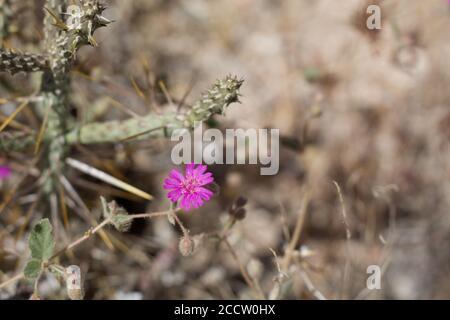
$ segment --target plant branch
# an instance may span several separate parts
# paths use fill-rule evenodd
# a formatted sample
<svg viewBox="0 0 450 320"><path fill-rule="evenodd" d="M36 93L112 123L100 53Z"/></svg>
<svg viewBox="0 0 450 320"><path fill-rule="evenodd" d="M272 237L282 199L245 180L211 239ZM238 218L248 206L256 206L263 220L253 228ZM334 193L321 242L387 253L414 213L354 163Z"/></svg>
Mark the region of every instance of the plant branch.
<svg viewBox="0 0 450 320"><path fill-rule="evenodd" d="M67 251L72 249L76 247L87 240L100 231L106 226L111 223L111 218L106 218L108 219L103 220L100 224L95 227L90 229L82 236L78 238L60 250L51 257L49 261L53 260L63 254ZM165 216L173 214L185 234L187 231L184 227L179 220L179 218L174 214L181 210L179 209L174 209L165 211L149 213L136 214L128 215L132 219L150 219ZM24 278L24 274L23 272L0 284L0 289L4 288Z"/></svg>
<svg viewBox="0 0 450 320"><path fill-rule="evenodd" d="M99 224L94 228L89 229L84 235L68 245L59 251L50 258L50 260L52 260L57 257L61 255L65 252L77 246L85 241L98 232L104 227L110 223L112 221L109 219L105 219Z"/></svg>
<svg viewBox="0 0 450 320"><path fill-rule="evenodd" d="M281 264L283 272L287 272L292 259L292 257L296 247L298 244L303 227L307 210L309 203L309 195L307 192L304 197L303 203L298 215L294 233L288 246L286 250Z"/></svg>
<svg viewBox="0 0 450 320"><path fill-rule="evenodd" d="M7 50L0 50L0 72L8 72L14 75L19 72L24 72L28 73L41 71L45 71L49 69L49 62L46 56L37 54L27 53L18 53Z"/></svg>
<svg viewBox="0 0 450 320"><path fill-rule="evenodd" d="M259 286L255 285L252 279L248 273L245 267L234 249L229 242L227 238L228 237L224 237L222 241L225 243L234 260L235 260L245 281L250 289L254 292L259 299L265 299L265 295L264 294Z"/></svg>
<svg viewBox="0 0 450 320"><path fill-rule="evenodd" d="M5 288L14 283L24 278L24 274L22 273L19 274L11 278L0 284L0 289L1 289Z"/></svg>

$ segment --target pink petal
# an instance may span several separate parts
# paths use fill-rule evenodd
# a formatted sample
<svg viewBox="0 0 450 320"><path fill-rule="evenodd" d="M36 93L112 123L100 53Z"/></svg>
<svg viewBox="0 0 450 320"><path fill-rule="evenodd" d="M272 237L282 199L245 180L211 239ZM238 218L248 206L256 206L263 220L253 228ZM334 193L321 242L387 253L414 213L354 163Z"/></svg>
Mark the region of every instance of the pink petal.
<svg viewBox="0 0 450 320"><path fill-rule="evenodd" d="M195 163L190 163L192 164L187 164L185 168L185 170L186 176L190 176L194 174L194 170L196 165Z"/></svg>
<svg viewBox="0 0 450 320"><path fill-rule="evenodd" d="M187 197L186 196L181 200L180 207L184 210L189 211L191 207L190 204L190 203Z"/></svg>
<svg viewBox="0 0 450 320"><path fill-rule="evenodd" d="M167 197L173 202L174 202L178 201L182 194L181 194L180 190L176 189L178 190L174 190L168 193Z"/></svg>
<svg viewBox="0 0 450 320"><path fill-rule="evenodd" d="M176 181L181 182L185 179L181 172L180 172L177 170L176 169L172 169L169 175L169 177Z"/></svg>
<svg viewBox="0 0 450 320"><path fill-rule="evenodd" d="M166 189L171 189L178 188L180 186L180 182L178 182L172 179L167 178L167 179L164 180L163 188Z"/></svg>
<svg viewBox="0 0 450 320"><path fill-rule="evenodd" d="M199 196L195 198L196 202L195 200L196 204L196 208L201 207L204 203L204 202L200 196Z"/></svg>
<svg viewBox="0 0 450 320"><path fill-rule="evenodd" d="M207 169L207 166L205 165L200 164L195 170L196 172L199 176L205 173Z"/></svg>
<svg viewBox="0 0 450 320"><path fill-rule="evenodd" d="M190 194L186 196L187 203L188 201L189 203L192 208L196 208L195 203L195 194Z"/></svg>
<svg viewBox="0 0 450 320"><path fill-rule="evenodd" d="M198 181L200 186L202 186L213 182L214 180L211 173L207 173L198 178Z"/></svg>
<svg viewBox="0 0 450 320"><path fill-rule="evenodd" d="M196 189L197 193L202 199L207 201L208 200L213 196L213 192L205 188L201 187L200 186L197 190Z"/></svg>
<svg viewBox="0 0 450 320"><path fill-rule="evenodd" d="M0 179L5 179L9 177L12 173L12 171L10 167L8 166L0 166Z"/></svg>

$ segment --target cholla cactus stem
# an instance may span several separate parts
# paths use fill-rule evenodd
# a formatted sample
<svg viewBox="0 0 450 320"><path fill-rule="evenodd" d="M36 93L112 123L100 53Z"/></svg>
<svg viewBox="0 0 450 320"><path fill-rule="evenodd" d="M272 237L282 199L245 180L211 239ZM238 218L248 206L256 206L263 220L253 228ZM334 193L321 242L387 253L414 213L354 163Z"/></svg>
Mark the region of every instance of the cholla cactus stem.
<svg viewBox="0 0 450 320"><path fill-rule="evenodd" d="M76 53L81 46L93 43L93 32L108 23L101 15L105 8L96 0L85 0L77 7L80 12L77 20L66 25L67 19L66 11L69 7L69 1L59 0L47 0L46 7L48 14L45 20L45 50L48 56L50 69L44 73L41 90L44 100L41 107L41 111L50 108L46 138L51 141L48 152L48 166L55 177L59 176L62 169L68 148L64 136L69 130L69 125L71 118L68 108L68 94L70 86L70 73Z"/></svg>
<svg viewBox="0 0 450 320"><path fill-rule="evenodd" d="M73 129L62 135L57 134L57 128L49 128L45 138L46 142L50 142L51 159L59 164L58 158L61 154L61 148L67 148L69 145L77 143L83 144L112 143L124 141L130 138L141 140L167 137L171 136L172 132L177 129L192 129L197 122L207 120L215 114L223 114L228 106L234 102L238 102L239 95L239 89L242 84L242 80L238 80L234 77L229 76L224 79L217 81L207 93L185 114L170 112L160 115L154 114L150 114L146 116L119 121L99 122L92 123ZM0 135L0 151L13 150L20 150L28 147L34 143L34 137L29 135L18 135L17 137L9 135ZM51 95L47 95L46 101L50 101ZM52 120L53 124L57 123L58 118Z"/></svg>
<svg viewBox="0 0 450 320"><path fill-rule="evenodd" d="M154 138L169 137L175 129L191 129L195 126L196 122L206 121L216 114L224 114L227 107L232 103L239 102L239 90L243 82L235 77L227 76L225 79L217 81L212 87L186 114L168 113L161 115L150 114L144 117L134 118L122 121L99 122L88 124L72 131L66 137L66 141L70 144L74 143L89 144L113 142L119 142L131 137L135 137L140 140Z"/></svg>
<svg viewBox="0 0 450 320"><path fill-rule="evenodd" d="M45 71L49 69L49 65L47 57L38 54L24 53L18 53L6 50L0 50L0 72L3 71L13 74L20 72L30 72Z"/></svg>

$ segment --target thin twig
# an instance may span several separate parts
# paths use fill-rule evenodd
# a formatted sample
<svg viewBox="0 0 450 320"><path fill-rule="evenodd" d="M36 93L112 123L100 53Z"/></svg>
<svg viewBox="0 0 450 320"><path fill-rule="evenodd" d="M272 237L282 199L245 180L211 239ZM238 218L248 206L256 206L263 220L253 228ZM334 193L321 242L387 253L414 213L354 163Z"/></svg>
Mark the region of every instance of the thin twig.
<svg viewBox="0 0 450 320"><path fill-rule="evenodd" d="M292 259L292 256L299 241L301 233L304 223L306 214L310 199L308 191L306 192L304 198L301 208L298 215L296 224L295 229L290 242L287 249L286 249L284 257L282 263L282 271L287 272Z"/></svg>
<svg viewBox="0 0 450 320"><path fill-rule="evenodd" d="M350 263L351 249L350 245L351 237L351 233L349 225L347 219L347 214L344 199L339 185L335 180L333 182L337 190L342 209L343 224L344 224L346 232L346 249L347 253L346 256L346 260L344 268L344 272L342 280L342 285L340 294L340 298L345 298L346 288L349 281L350 267Z"/></svg>
<svg viewBox="0 0 450 320"><path fill-rule="evenodd" d="M307 274L304 270L300 270L299 272L306 286L311 293L319 300L327 300L325 296L316 288Z"/></svg>
<svg viewBox="0 0 450 320"><path fill-rule="evenodd" d="M50 259L51 260L59 256L68 250L72 249L91 237L91 236L95 234L112 221L109 220L111 219L106 219L103 221L98 225L94 228L87 231L84 235L65 247L53 255Z"/></svg>
<svg viewBox="0 0 450 320"><path fill-rule="evenodd" d="M75 189L67 179L65 176L61 176L60 181L63 186L75 202L82 208L81 212L78 210L76 210L77 214L79 212L80 216L89 224L93 227L96 227L99 223L90 215L90 211ZM110 250L114 250L114 246L111 241L109 235L105 231L101 230L100 235L102 239Z"/></svg>
<svg viewBox="0 0 450 320"><path fill-rule="evenodd" d="M172 216L175 220L181 229L184 236L187 237L188 237L189 233L189 231L185 228L183 224L177 215L173 213L171 213Z"/></svg>
<svg viewBox="0 0 450 320"><path fill-rule="evenodd" d="M53 255L49 260L50 261L65 253L65 252L74 248L90 238L97 233L101 231L107 225L111 223L111 221L109 218L104 220L99 224L95 227L90 229L82 236L66 246ZM152 218L164 216L171 214L174 214L175 219L179 222L180 226L184 232L188 232L181 223L178 218L174 213L178 212L181 209L175 209L171 210L159 212L138 214L130 215L131 219L139 219ZM0 289L6 287L11 284L24 278L24 273L20 273L12 278L0 284Z"/></svg>
<svg viewBox="0 0 450 320"><path fill-rule="evenodd" d="M153 218L167 215L173 213L174 213L177 211L170 210L166 211L150 213L134 214L128 216L134 219L144 219L148 218L149 219Z"/></svg>
<svg viewBox="0 0 450 320"><path fill-rule="evenodd" d="M246 269L242 263L239 257L232 246L231 245L226 237L223 240L232 256L238 265L241 273L245 281L251 290L255 292L258 298L263 299L265 299L265 296L261 289L253 283L252 279L249 275Z"/></svg>

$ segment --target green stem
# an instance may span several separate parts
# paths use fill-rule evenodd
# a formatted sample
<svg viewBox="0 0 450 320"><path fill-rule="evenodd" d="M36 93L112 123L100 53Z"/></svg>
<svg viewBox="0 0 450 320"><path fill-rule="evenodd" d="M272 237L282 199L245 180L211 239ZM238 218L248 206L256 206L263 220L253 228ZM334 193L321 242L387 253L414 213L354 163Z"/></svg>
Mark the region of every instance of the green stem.
<svg viewBox="0 0 450 320"><path fill-rule="evenodd" d="M137 118L132 118L122 121L96 122L86 125L69 133L66 137L67 143L72 144L76 143L87 144L118 142L132 138L140 140L154 138L170 136L174 129L184 128L184 123L177 118L177 114L173 113L163 115L158 115L150 114L146 116Z"/></svg>

